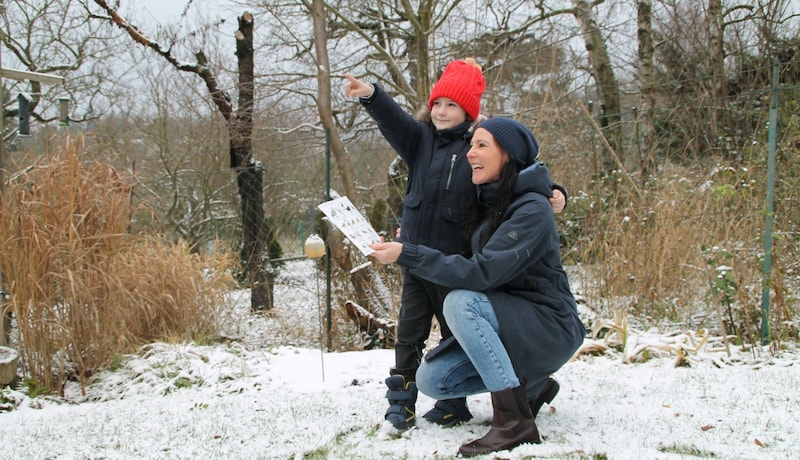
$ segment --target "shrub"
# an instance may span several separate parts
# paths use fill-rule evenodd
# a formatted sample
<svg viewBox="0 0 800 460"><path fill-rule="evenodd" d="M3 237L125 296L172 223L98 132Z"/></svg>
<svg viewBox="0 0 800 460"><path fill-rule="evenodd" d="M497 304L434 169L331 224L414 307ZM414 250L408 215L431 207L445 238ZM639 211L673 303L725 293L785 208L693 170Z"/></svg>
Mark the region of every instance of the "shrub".
<svg viewBox="0 0 800 460"><path fill-rule="evenodd" d="M228 270L231 258L226 255L198 256L185 242L171 243L157 236L132 234L128 231L131 212L131 186L112 167L98 163L84 164L81 160L83 141L66 138L61 148L10 181L5 191L0 222L1 263L10 298L7 306L15 318L23 373L50 391L57 390L67 379L76 378L85 383L92 374L112 363L115 357L155 340L186 340L216 334L218 314L224 292L231 285Z"/></svg>

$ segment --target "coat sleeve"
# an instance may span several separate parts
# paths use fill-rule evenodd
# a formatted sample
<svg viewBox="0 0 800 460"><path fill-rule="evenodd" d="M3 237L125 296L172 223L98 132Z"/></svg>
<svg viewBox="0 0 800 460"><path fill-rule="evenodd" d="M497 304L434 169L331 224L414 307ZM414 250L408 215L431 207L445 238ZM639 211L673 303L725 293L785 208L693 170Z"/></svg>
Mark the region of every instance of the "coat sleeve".
<svg viewBox="0 0 800 460"><path fill-rule="evenodd" d="M375 90L371 98L363 98L359 100L370 115L376 122L381 133L394 150L408 163L413 163L420 149L419 142L423 130L427 129L426 124L415 119L408 113L387 93L378 84L374 84Z"/></svg>
<svg viewBox="0 0 800 460"><path fill-rule="evenodd" d="M537 198L527 201L514 209L513 213L494 233L481 251L468 258L458 255L447 255L425 246L404 243L402 252L397 263L409 269L410 273L435 283L451 288L481 291L500 288L526 271L528 267L537 262L548 249L551 232L556 232L554 217L549 203L543 195L535 194Z"/></svg>

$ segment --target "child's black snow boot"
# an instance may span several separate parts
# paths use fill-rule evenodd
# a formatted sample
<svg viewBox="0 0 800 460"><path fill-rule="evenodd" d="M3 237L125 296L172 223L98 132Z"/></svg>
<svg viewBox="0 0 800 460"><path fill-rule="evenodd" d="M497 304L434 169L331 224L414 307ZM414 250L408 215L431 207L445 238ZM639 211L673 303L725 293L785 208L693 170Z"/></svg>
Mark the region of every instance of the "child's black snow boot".
<svg viewBox="0 0 800 460"><path fill-rule="evenodd" d="M451 427L471 419L472 415L467 407L466 398L453 398L455 399L437 400L433 408L423 416L428 421L446 427Z"/></svg>
<svg viewBox="0 0 800 460"><path fill-rule="evenodd" d="M408 430L415 425L415 405L418 393L415 382L411 381L407 381L403 375L393 375L384 380L388 388L386 395L390 405L385 414L385 419L395 431L395 434L399 434Z"/></svg>

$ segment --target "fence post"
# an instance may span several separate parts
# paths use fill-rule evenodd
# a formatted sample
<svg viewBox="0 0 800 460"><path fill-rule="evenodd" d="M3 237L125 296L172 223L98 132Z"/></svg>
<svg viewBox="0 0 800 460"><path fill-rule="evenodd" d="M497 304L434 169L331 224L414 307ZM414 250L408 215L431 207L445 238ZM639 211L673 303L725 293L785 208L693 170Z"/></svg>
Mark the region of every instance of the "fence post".
<svg viewBox="0 0 800 460"><path fill-rule="evenodd" d="M765 233L764 279L762 289L761 332L761 344L767 344L769 333L769 316L771 283L772 235L774 200L774 189L776 162L777 117L778 105L778 94L780 67L780 62L776 57L773 61L773 72L769 119L769 140L768 163L767 194L767 201Z"/></svg>
<svg viewBox="0 0 800 460"><path fill-rule="evenodd" d="M327 348L330 352L332 348L331 330L332 326L331 295L331 273L332 267L330 253L326 258L326 322ZM331 201L331 195L330 191L331 187L331 163L330 128L326 128L325 132L326 134L326 163L325 170L326 178L325 201Z"/></svg>

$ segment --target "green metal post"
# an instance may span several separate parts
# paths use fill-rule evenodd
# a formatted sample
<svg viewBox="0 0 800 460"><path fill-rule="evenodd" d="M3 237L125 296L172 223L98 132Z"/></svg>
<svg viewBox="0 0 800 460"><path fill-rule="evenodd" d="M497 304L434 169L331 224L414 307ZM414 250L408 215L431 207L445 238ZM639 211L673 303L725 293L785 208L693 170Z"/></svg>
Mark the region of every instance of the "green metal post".
<svg viewBox="0 0 800 460"><path fill-rule="evenodd" d="M764 276L762 296L761 323L761 344L767 344L769 335L769 319L771 280L772 238L772 232L774 205L774 188L776 164L777 113L778 109L778 95L780 62L777 58L773 60L773 77L769 119L769 140L768 163L767 194L767 201L765 235Z"/></svg>
<svg viewBox="0 0 800 460"><path fill-rule="evenodd" d="M329 351L332 349L331 334L332 317L331 306L332 302L331 281L331 264L330 251L327 251L326 260L326 321L327 347ZM326 128L326 176L325 197L325 201L331 201L331 196L330 192L331 184L331 158L330 135L330 128Z"/></svg>

